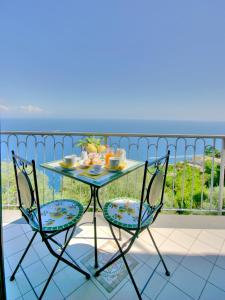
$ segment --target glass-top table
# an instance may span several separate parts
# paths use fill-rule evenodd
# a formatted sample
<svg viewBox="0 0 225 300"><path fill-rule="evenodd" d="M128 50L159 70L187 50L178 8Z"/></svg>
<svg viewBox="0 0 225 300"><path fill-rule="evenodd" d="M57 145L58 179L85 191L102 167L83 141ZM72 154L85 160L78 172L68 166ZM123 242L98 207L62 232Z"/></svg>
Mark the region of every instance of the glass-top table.
<svg viewBox="0 0 225 300"><path fill-rule="evenodd" d="M99 200L98 192L100 188L125 175L143 166L144 166L144 162L132 160L127 160L126 165L123 170L117 171L110 171L106 169L99 175L92 175L88 172L91 167L87 169L83 169L79 168L79 165L76 169L70 170L66 169L60 166L61 160L48 162L41 164L41 167L52 171L64 176L66 176L89 185L91 190L91 195L90 200L85 210L86 213L92 201L94 205L93 214L94 229L95 263L95 267L98 268L97 244L97 235L96 212L97 202L101 209L103 209Z"/></svg>
<svg viewBox="0 0 225 300"><path fill-rule="evenodd" d="M107 171L107 169L106 169L99 175L94 175L88 174L88 170L92 168L91 167L87 169L82 169L78 167L76 169L72 170L67 169L60 166L60 164L61 160L57 161L54 161L41 164L42 167L60 174L71 178L93 186L97 188L103 187L104 186L113 181L127 174L144 165L144 162L137 161L133 160L128 160L126 161L126 165L124 169L119 171Z"/></svg>

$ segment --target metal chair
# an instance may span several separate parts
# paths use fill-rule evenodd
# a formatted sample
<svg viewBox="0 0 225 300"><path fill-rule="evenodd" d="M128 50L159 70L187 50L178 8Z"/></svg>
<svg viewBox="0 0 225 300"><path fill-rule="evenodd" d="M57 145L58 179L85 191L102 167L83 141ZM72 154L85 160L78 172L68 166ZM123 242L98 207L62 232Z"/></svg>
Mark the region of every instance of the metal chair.
<svg viewBox="0 0 225 300"><path fill-rule="evenodd" d="M96 271L95 276L99 276L99 274L119 259L122 258L139 299L142 299L141 295L152 277L160 262L162 262L165 269L165 273L168 277L170 274L166 265L153 237L149 227L156 219L163 205L164 190L165 186L167 172L170 152L168 151L167 155L160 158L150 163L147 160L145 163L143 181L142 185L141 200L126 198L119 198L108 201L104 206L103 211L105 219L108 221L113 237L119 249L103 267ZM134 242L144 230L147 230L160 259L158 263L141 291L139 291L126 259L125 255L129 252ZM132 236L122 245L121 245L116 237L113 227L123 230Z"/></svg>
<svg viewBox="0 0 225 300"><path fill-rule="evenodd" d="M34 159L30 162L18 156L12 150L12 156L14 167L19 204L19 208L23 216L34 232L34 233L25 250L19 262L10 278L12 282L15 278L16 272L20 267L38 299L42 299L43 296L54 273L59 262L61 261L81 273L89 279L90 275L79 267L79 266L70 254L66 250L67 247L75 231L77 222L79 221L83 214L83 206L77 201L69 199L63 199L52 201L42 205L40 205L39 199L37 177ZM50 274L40 295L38 296L23 268L21 264L38 232L41 236L42 240L45 244L52 255L57 258L56 262ZM65 232L64 244L59 243L55 238L61 232ZM60 249L61 251L58 255L50 243L56 244ZM63 257L64 252L69 257L71 261L68 260Z"/></svg>

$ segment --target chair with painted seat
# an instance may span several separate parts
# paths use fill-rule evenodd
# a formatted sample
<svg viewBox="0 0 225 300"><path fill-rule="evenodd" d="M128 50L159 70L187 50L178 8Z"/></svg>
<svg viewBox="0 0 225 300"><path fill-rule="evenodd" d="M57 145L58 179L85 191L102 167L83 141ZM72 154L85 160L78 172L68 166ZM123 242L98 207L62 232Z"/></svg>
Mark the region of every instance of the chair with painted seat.
<svg viewBox="0 0 225 300"><path fill-rule="evenodd" d="M167 276L171 275L157 246L152 234L149 228L156 219L163 206L164 192L169 159L170 152L168 150L168 154L152 162L145 161L144 172L142 186L142 190L140 199L122 198L112 199L105 204L103 210L104 217L109 224L111 232L119 250L106 264L96 271L95 276L99 276L99 274L119 259L122 258L139 299L143 299L141 295L152 277L160 262L164 265L165 273ZM128 264L127 260L125 256L130 250L134 242L144 230L147 230L154 246L160 258L158 263L141 291L138 288ZM122 245L121 245L114 232L115 227L121 229L132 236Z"/></svg>
<svg viewBox="0 0 225 300"><path fill-rule="evenodd" d="M39 200L38 185L36 172L35 161L28 161L18 156L12 150L12 154L17 190L18 194L19 208L26 221L31 227L34 233L27 246L13 273L10 278L11 281L15 279L16 273L20 266L38 299L42 298L54 273L59 262L61 261L81 273L89 279L90 275L82 269L80 267L73 258L66 250L67 247L75 231L77 222L80 220L83 214L84 210L83 206L77 201L69 199L62 199L48 202L48 203L41 205ZM50 253L57 259L40 295L38 296L32 285L21 264L38 232L41 236L42 240L47 247ZM58 234L63 232L65 233L64 244L59 243L56 238ZM52 246L55 243L61 252L57 253ZM70 259L70 261L63 257L64 252Z"/></svg>

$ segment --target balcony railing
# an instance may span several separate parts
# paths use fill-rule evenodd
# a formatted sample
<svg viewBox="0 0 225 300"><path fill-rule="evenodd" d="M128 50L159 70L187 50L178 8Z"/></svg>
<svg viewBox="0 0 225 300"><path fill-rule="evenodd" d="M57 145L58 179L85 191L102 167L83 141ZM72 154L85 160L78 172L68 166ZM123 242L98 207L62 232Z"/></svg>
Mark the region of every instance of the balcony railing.
<svg viewBox="0 0 225 300"><path fill-rule="evenodd" d="M73 153L79 155L81 149L77 147L77 141L83 137L90 135L103 138L104 142L115 148L126 148L127 158L140 160L153 159L162 155L170 148L171 153L164 210L174 210L180 212L184 211L217 213L220 214L225 211L224 204L224 176L225 154L225 135L159 134L142 134L86 132L59 132L53 131L49 132L25 131L1 131L2 174L3 182L2 186L3 198L3 207L17 206L17 201L12 171L11 156L11 150L15 150L19 155L24 156L28 159L35 159L38 165L43 162L60 159L65 155ZM65 179L39 168L41 184L41 191L43 199L47 200L50 192L54 198L57 197L57 193L67 193ZM123 183L123 187L129 187L129 190L135 192L139 174L134 175L130 174ZM84 187L78 184L79 191L81 198L84 191ZM103 192L105 198L108 192L107 188Z"/></svg>

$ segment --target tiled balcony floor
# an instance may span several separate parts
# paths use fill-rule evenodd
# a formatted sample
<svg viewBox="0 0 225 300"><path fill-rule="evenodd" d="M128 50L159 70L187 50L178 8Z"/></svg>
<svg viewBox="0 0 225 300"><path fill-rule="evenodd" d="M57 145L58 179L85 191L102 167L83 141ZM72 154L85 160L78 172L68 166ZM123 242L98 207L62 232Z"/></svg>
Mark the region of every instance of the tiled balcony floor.
<svg viewBox="0 0 225 300"><path fill-rule="evenodd" d="M210 299L216 300L225 299L225 229L209 229L191 224L191 228L180 228L185 226L180 221L180 226L164 227L155 225L152 232L171 273L171 277L166 277L161 264L160 264L143 294L143 299L175 299L199 299L203 300ZM108 299L137 299L136 294L122 263L118 261L117 266L108 273L103 272L98 278L92 277L88 281L79 273L60 262L54 276L46 292L44 299L54 300L65 299L91 299L95 300ZM19 221L12 221L4 224L4 245L6 282L8 299L26 299L31 300L36 298L22 272L18 271L15 281L10 282L9 277L18 260L27 244L32 233L29 226L23 223L21 218ZM25 269L36 291L40 292L55 260L49 253L40 238L36 238L23 263ZM128 258L132 266L135 278L140 288L142 287L158 260L158 257L147 232L142 234L134 246ZM69 246L68 250L83 268L92 265L93 255L93 228L91 223L79 227ZM100 252L104 250L111 252L115 250L107 224L99 217L98 234L99 238L98 245ZM191 217L187 216L184 223L190 218L191 223Z"/></svg>

